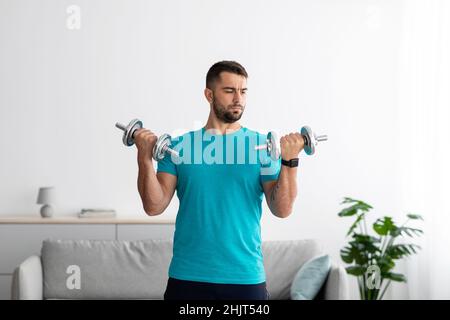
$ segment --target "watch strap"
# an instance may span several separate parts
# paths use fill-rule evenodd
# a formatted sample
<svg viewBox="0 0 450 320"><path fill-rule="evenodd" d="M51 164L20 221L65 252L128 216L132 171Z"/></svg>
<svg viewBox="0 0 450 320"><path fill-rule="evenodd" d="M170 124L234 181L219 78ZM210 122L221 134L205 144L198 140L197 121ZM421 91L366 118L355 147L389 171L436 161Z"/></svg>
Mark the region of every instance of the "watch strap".
<svg viewBox="0 0 450 320"><path fill-rule="evenodd" d="M296 167L298 166L298 162L299 158L296 158L288 160L281 159L282 165L284 165L290 167Z"/></svg>

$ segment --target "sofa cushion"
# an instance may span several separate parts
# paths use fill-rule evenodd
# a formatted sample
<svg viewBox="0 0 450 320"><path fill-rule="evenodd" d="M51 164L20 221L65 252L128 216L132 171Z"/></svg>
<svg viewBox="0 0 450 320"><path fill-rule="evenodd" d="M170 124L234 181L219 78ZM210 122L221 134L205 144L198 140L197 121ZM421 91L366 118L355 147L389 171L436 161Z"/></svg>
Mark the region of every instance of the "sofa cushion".
<svg viewBox="0 0 450 320"><path fill-rule="evenodd" d="M331 265L331 261L329 255L322 255L314 258L305 263L300 269L295 276L291 286L291 300L310 300L314 299L322 287L327 277L330 270Z"/></svg>
<svg viewBox="0 0 450 320"><path fill-rule="evenodd" d="M51 299L162 299L167 282L167 272L172 255L172 240L150 240L128 241L102 240L44 240L41 252L43 269L44 287L44 298Z"/></svg>
<svg viewBox="0 0 450 320"><path fill-rule="evenodd" d="M277 300L283 300L290 299L290 290L293 279L300 268L303 264L312 258L320 254L321 250L317 240L311 239L303 240L291 240L269 241L264 241L262 247L266 277L267 288L270 295L270 299Z"/></svg>

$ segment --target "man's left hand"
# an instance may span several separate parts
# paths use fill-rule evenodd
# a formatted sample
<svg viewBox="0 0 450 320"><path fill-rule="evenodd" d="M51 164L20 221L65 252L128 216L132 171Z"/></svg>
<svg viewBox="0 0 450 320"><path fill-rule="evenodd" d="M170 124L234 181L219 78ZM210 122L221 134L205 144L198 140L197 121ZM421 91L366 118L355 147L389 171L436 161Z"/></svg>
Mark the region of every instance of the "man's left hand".
<svg viewBox="0 0 450 320"><path fill-rule="evenodd" d="M304 146L304 140L301 134L297 132L298 133L291 133L282 137L281 137L280 141L281 155L282 159L286 160L290 160L294 158L298 158L299 153L303 150Z"/></svg>

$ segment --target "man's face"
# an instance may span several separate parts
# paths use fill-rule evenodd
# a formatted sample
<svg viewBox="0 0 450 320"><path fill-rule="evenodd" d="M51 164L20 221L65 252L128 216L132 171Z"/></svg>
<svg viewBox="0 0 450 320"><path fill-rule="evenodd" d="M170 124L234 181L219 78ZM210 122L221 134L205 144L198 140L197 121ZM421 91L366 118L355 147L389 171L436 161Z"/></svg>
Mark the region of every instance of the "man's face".
<svg viewBox="0 0 450 320"><path fill-rule="evenodd" d="M245 77L233 73L225 72L220 73L220 79L216 80L212 92L212 98L210 101L215 114L218 119L226 123L233 123L237 121L241 118L246 105L246 95L247 89L246 84L247 82Z"/></svg>

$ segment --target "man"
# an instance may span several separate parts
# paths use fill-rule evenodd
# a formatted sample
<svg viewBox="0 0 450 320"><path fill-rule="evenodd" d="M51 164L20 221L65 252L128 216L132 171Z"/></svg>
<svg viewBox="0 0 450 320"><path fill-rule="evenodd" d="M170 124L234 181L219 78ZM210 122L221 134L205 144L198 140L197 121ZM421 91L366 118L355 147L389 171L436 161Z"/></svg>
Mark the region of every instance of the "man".
<svg viewBox="0 0 450 320"><path fill-rule="evenodd" d="M247 73L243 66L233 61L222 61L213 65L207 73L204 94L210 105L210 113L206 124L202 129L190 132L172 141L172 148L180 147L181 162L167 154L158 164L157 174L152 165L152 150L157 138L150 130L140 129L135 135L135 141L138 151L138 163L139 167L138 188L145 212L151 216L160 215L169 204L176 189L180 204L176 220L173 255L169 270L169 278L164 298L168 300L195 299L265 300L269 298L266 283L261 245L260 225L263 192L272 214L283 219L290 215L297 192L296 177L298 168L289 160L296 159L305 145L300 133L292 133L280 139L282 161L271 161L264 151L255 151L254 143L265 143L265 136L242 126L239 122L246 107ZM259 152L259 161L251 163L250 159L254 159ZM247 139L244 144L239 145L233 142ZM201 162L192 154L201 155Z"/></svg>

